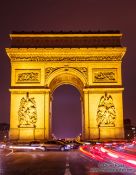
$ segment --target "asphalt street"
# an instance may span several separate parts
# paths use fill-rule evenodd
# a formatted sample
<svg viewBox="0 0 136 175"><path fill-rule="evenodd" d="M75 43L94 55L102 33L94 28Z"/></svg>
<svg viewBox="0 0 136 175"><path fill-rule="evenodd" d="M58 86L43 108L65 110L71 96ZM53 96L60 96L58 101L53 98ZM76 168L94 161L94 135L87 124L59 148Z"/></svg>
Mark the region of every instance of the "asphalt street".
<svg viewBox="0 0 136 175"><path fill-rule="evenodd" d="M100 175L98 174L105 175L109 174L124 175L132 175L136 174L135 170L120 164L116 164L115 162L109 160L105 160L105 162L100 162L96 161L85 155L78 150L70 151L66 152L54 151L43 152L41 151L29 152L31 151L23 152L24 151L13 152L12 150L8 151L6 151L0 150L0 175Z"/></svg>

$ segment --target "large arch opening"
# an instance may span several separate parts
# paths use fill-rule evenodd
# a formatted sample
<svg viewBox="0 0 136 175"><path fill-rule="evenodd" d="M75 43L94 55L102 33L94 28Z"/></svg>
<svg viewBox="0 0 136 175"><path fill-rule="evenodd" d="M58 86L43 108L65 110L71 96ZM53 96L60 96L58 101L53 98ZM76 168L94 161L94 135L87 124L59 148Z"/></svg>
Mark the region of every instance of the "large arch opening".
<svg viewBox="0 0 136 175"><path fill-rule="evenodd" d="M81 107L80 92L74 86L65 84L60 86L53 92L52 111L52 133L58 138L73 138L77 136L81 133L82 133L82 114Z"/></svg>

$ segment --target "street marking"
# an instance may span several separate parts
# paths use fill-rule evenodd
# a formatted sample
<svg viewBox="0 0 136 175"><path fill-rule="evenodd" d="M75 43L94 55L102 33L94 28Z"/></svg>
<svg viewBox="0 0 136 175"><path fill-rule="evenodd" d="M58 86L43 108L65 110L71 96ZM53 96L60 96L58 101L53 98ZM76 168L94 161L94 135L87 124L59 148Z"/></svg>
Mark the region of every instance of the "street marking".
<svg viewBox="0 0 136 175"><path fill-rule="evenodd" d="M9 156L10 154L14 154L13 149L12 149L10 153L6 154L6 156Z"/></svg>
<svg viewBox="0 0 136 175"><path fill-rule="evenodd" d="M66 168L65 171L64 175L72 175L69 168Z"/></svg>
<svg viewBox="0 0 136 175"><path fill-rule="evenodd" d="M69 161L69 157L67 155L66 160L68 163Z"/></svg>
<svg viewBox="0 0 136 175"><path fill-rule="evenodd" d="M69 163L66 162L66 167L69 167Z"/></svg>
<svg viewBox="0 0 136 175"><path fill-rule="evenodd" d="M4 171L2 158L1 155L2 157L2 150L0 148L0 175L4 175Z"/></svg>
<svg viewBox="0 0 136 175"><path fill-rule="evenodd" d="M72 175L72 172L71 174L70 170L69 166L70 168L69 161L69 151L66 157L66 166L64 175Z"/></svg>

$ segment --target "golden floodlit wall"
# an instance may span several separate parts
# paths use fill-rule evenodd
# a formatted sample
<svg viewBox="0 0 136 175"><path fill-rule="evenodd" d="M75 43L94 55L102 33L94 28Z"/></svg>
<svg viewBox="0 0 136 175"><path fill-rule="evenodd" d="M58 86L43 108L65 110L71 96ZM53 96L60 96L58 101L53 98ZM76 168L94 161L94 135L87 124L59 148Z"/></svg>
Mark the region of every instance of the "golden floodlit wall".
<svg viewBox="0 0 136 175"><path fill-rule="evenodd" d="M95 37L98 41L103 37L107 39L112 43L110 39L118 38L122 37L122 34L56 34L52 35L46 34L11 34L13 45L11 48L5 48L11 62L11 87L10 92L11 92L10 115L10 138L13 140L37 140L52 139L52 94L55 89L61 85L66 84L70 84L76 87L79 91L81 95L81 102L82 118L82 140L97 139L117 139L124 138L123 115L123 103L122 94L123 90L122 83L122 74L121 69L122 59L126 51L126 48L119 45L112 46L111 44L103 47L95 44L95 46L76 46L75 44L70 47L70 43L67 47L62 45L58 47L58 43L54 46L47 47L47 45L41 48L41 46L35 48L29 43L27 47L20 45L17 47L13 41L20 42L26 38L31 40L32 44L36 41L32 39L39 38L42 42L43 38L47 38L53 42L58 42L53 40L56 36L59 40L66 39L62 42L66 43L68 37L68 42L71 42L73 38L79 40L87 39L93 43L91 39Z"/></svg>

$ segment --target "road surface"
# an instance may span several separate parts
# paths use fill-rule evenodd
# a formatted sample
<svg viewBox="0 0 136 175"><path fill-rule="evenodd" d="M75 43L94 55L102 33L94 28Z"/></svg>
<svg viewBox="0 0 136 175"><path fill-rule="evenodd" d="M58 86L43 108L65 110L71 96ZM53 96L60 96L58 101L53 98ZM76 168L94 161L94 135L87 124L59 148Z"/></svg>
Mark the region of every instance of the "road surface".
<svg viewBox="0 0 136 175"><path fill-rule="evenodd" d="M82 153L78 150L70 151L67 152L53 151L44 152L40 151L34 152L30 151L26 152L20 151L21 152L6 151L0 150L0 175L100 175L107 175L111 174L122 175L132 175L136 174L135 170L120 164L116 164L115 162L109 160L105 162L99 162L88 157Z"/></svg>

